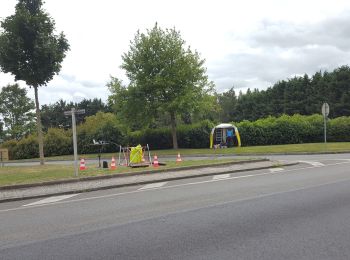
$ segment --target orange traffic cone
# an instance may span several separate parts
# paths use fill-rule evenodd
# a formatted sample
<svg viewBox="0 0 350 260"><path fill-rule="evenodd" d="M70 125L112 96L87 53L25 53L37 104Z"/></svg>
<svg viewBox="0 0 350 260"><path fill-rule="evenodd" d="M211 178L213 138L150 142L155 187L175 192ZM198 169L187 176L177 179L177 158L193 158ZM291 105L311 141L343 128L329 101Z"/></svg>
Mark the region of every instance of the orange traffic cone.
<svg viewBox="0 0 350 260"><path fill-rule="evenodd" d="M80 170L86 170L85 162L84 158L81 158L80 165Z"/></svg>
<svg viewBox="0 0 350 260"><path fill-rule="evenodd" d="M111 168L111 170L115 170L117 167L116 166L116 162L114 157L113 155L111 162L110 170Z"/></svg>
<svg viewBox="0 0 350 260"><path fill-rule="evenodd" d="M158 167L159 165L158 159L156 154L154 157L153 165L154 167Z"/></svg>
<svg viewBox="0 0 350 260"><path fill-rule="evenodd" d="M144 163L145 162L144 153L142 153L142 163Z"/></svg>
<svg viewBox="0 0 350 260"><path fill-rule="evenodd" d="M178 153L176 161L176 163L181 163L182 161L180 154L181 153Z"/></svg>

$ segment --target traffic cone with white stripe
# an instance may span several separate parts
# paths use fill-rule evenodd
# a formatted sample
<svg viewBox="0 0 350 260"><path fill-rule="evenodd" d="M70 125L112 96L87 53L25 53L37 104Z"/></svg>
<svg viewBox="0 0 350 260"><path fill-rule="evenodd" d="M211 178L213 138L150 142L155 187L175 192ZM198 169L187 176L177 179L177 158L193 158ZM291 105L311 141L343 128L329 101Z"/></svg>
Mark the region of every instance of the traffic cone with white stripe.
<svg viewBox="0 0 350 260"><path fill-rule="evenodd" d="M86 170L87 169L85 163L85 159L83 158L81 158L80 165L80 170Z"/></svg>
<svg viewBox="0 0 350 260"><path fill-rule="evenodd" d="M154 167L158 167L159 165L158 159L156 154L154 157L153 165Z"/></svg>
<svg viewBox="0 0 350 260"><path fill-rule="evenodd" d="M182 161L180 154L181 153L178 153L176 161L176 163L181 163Z"/></svg>
<svg viewBox="0 0 350 260"><path fill-rule="evenodd" d="M111 162L110 170L111 168L111 170L115 170L117 167L116 166L116 162L114 157L113 155Z"/></svg>

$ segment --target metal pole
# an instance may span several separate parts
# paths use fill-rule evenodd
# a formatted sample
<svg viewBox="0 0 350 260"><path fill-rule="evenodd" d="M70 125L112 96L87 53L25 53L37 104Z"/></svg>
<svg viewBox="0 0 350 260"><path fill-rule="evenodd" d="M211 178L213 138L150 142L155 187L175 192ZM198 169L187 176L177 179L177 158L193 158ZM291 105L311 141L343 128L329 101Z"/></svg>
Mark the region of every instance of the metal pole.
<svg viewBox="0 0 350 260"><path fill-rule="evenodd" d="M326 145L327 141L327 134L326 136L327 130L326 131L327 126L326 122L327 120L327 118L324 114L324 142Z"/></svg>
<svg viewBox="0 0 350 260"><path fill-rule="evenodd" d="M75 109L76 108L72 108L71 113L72 111L72 121L73 139L74 157L74 163L75 177L78 177L78 162L77 145L77 139L76 126Z"/></svg>

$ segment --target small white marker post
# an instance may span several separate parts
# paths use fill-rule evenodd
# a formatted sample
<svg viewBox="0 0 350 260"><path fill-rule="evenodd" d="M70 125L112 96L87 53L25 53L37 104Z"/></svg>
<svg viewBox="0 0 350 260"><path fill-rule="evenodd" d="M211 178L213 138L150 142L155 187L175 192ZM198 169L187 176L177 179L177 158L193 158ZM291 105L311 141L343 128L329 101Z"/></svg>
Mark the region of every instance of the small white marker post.
<svg viewBox="0 0 350 260"><path fill-rule="evenodd" d="M72 124L73 140L74 158L74 165L75 173L75 177L78 177L78 163L77 146L77 142L76 123L76 119L75 115L78 114L85 114L85 109L75 110L75 108L72 108L71 111L66 111L65 110L64 115L68 116L72 116Z"/></svg>

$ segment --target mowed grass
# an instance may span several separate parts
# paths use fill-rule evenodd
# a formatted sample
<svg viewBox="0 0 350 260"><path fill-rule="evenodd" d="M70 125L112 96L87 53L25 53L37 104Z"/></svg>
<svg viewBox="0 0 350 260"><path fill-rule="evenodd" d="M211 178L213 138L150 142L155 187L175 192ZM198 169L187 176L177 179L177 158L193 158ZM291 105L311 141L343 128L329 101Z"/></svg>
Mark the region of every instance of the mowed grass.
<svg viewBox="0 0 350 260"><path fill-rule="evenodd" d="M76 179L84 177L107 175L116 174L121 174L129 172L137 172L153 170L153 171L157 171L161 169L169 169L201 165L215 165L223 163L234 162L241 161L237 159L221 159L219 160L210 160L188 161L184 161L179 164L175 162L167 162L167 166L160 166L157 168L152 167L138 168L132 168L124 166L119 166L114 170L97 168L95 164L86 163L88 169L79 172L79 177L74 177L74 170L73 166L63 165L25 166L12 166L0 167L0 186L20 184L41 183L41 182L54 181L68 179Z"/></svg>
<svg viewBox="0 0 350 260"><path fill-rule="evenodd" d="M326 145L323 143L294 144L282 145L260 146L238 147L219 149L181 149L155 150L151 150L152 157L156 154L161 157L162 156L174 156L175 159L178 153L184 156L197 155L255 155L272 154L305 153L313 153L336 152L350 152L350 142L339 142L337 143L327 143ZM49 161L56 160L73 160L73 155L68 155L64 156L49 157L45 159ZM113 156L117 159L119 155L117 151L116 153L106 153L102 154L102 158L109 159ZM97 159L97 154L88 154L84 155L79 156L86 159ZM33 160L39 160L37 159L30 159Z"/></svg>

